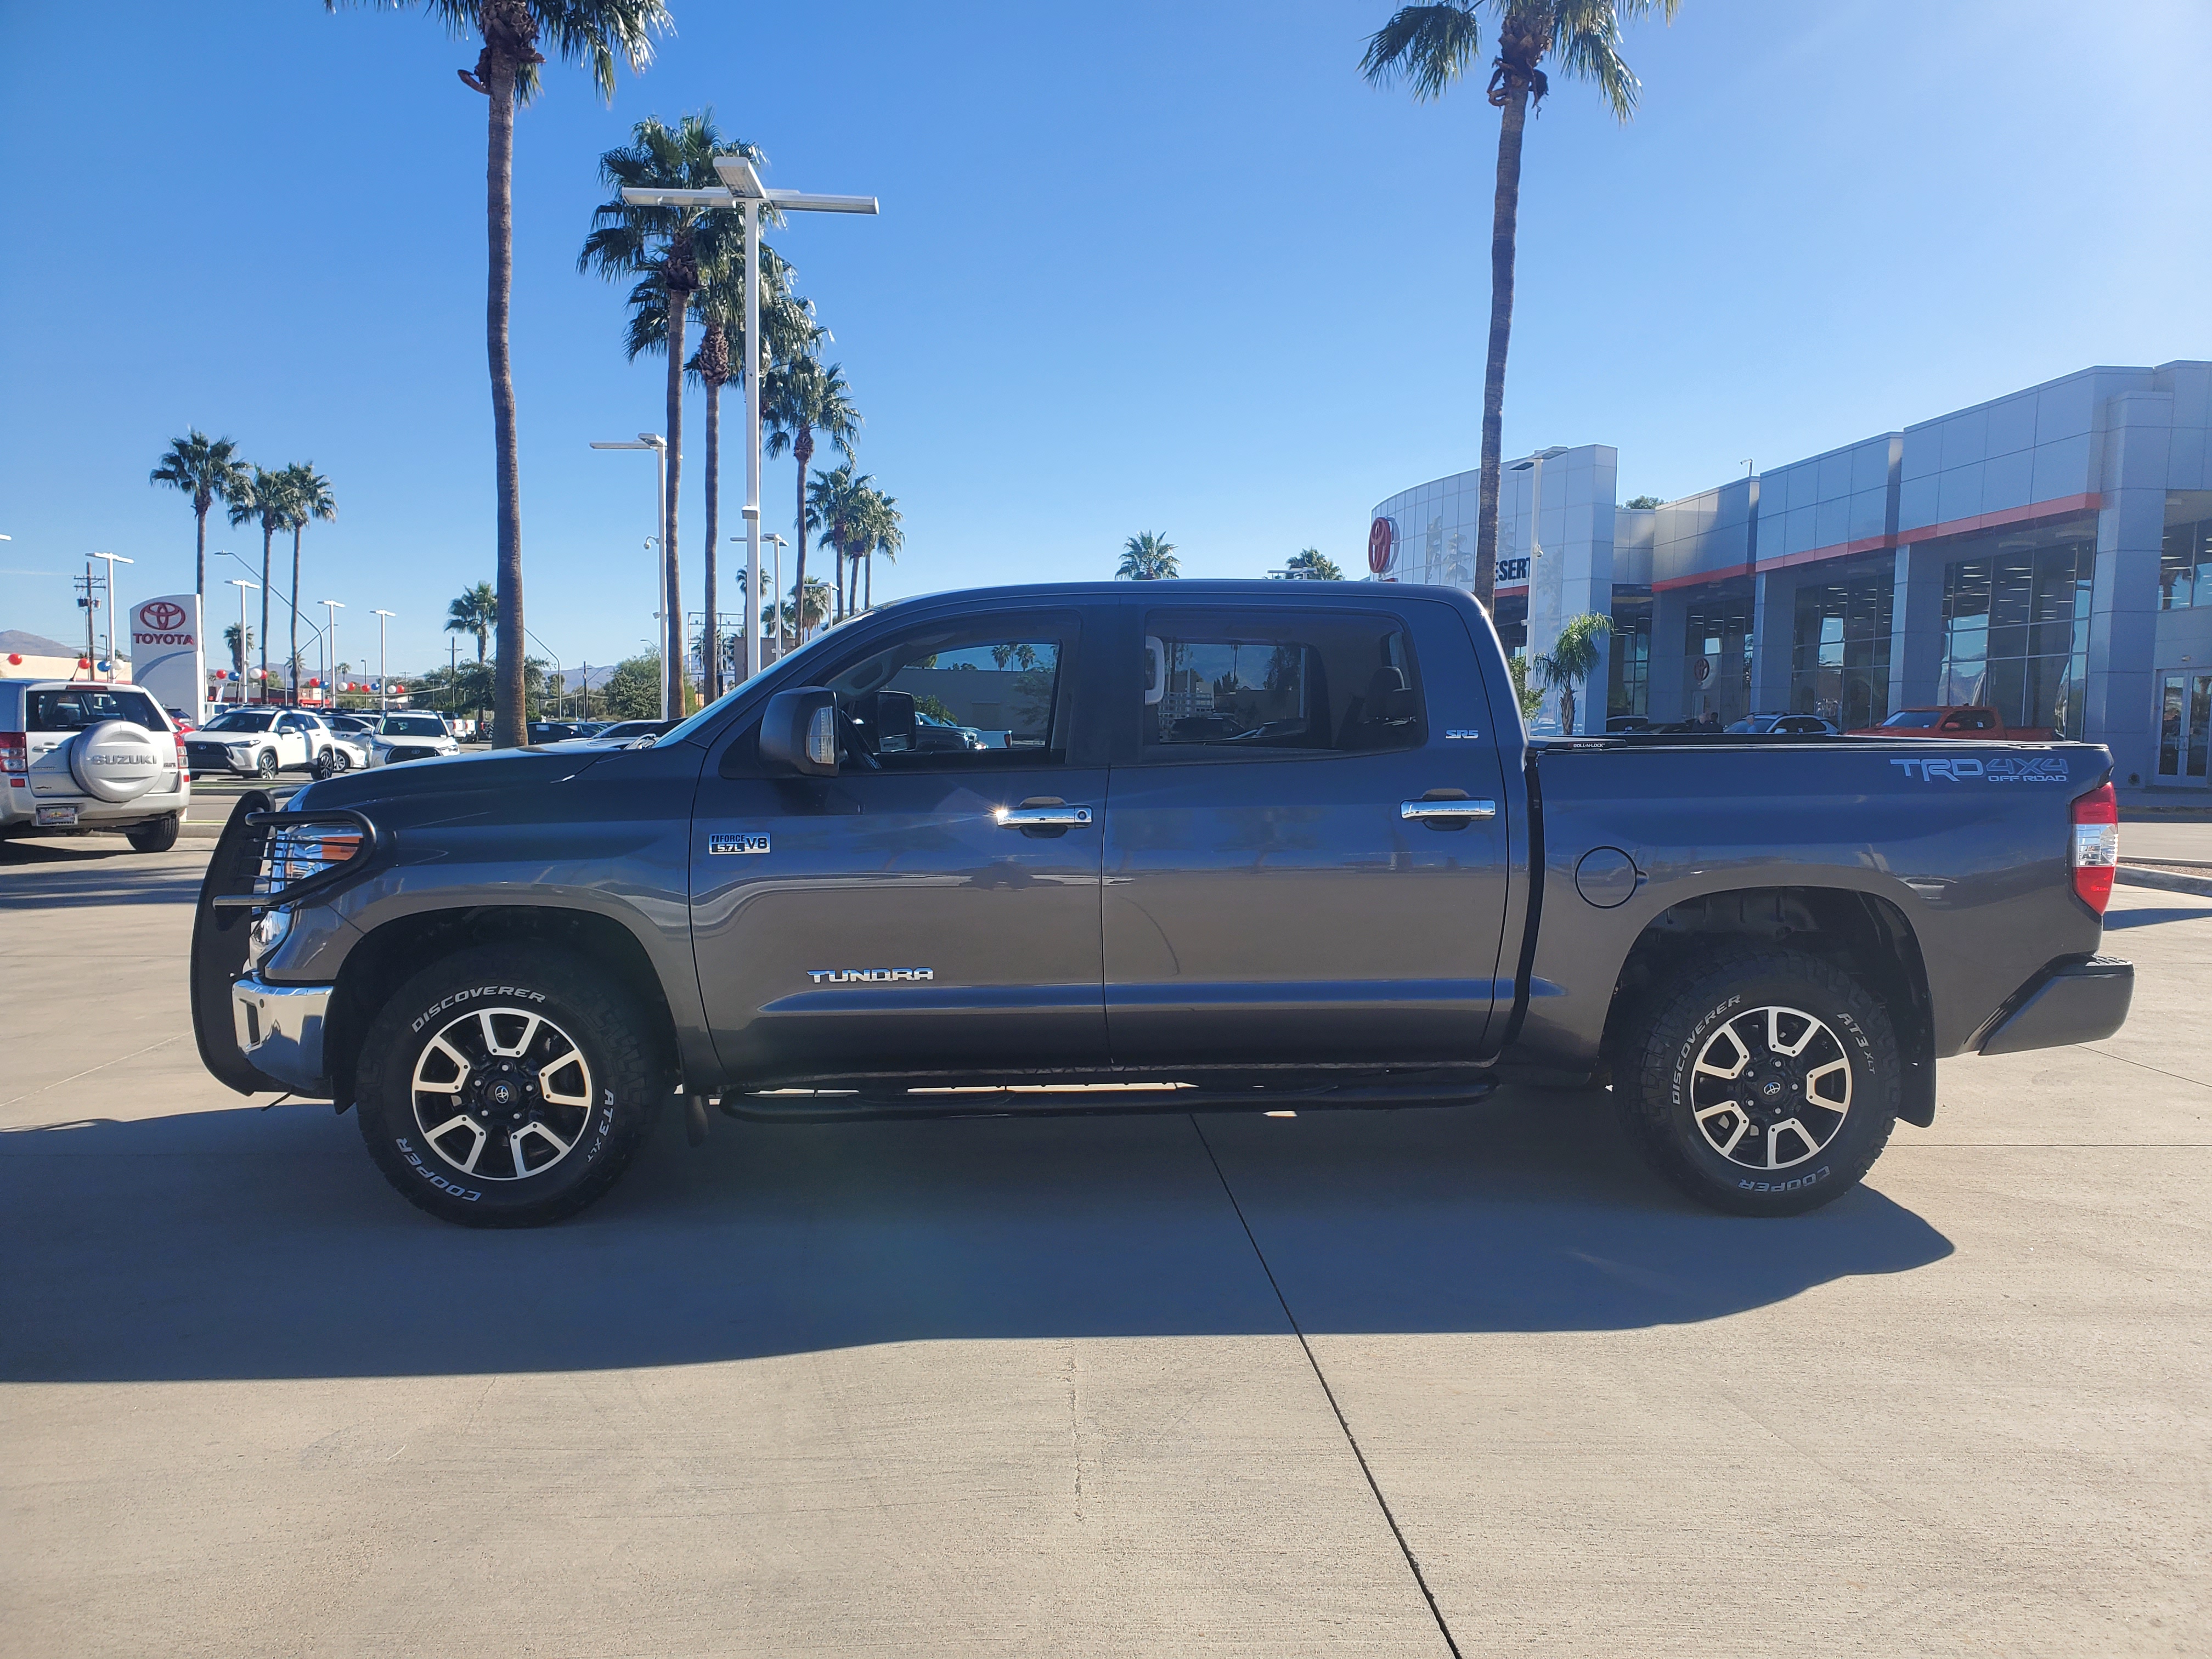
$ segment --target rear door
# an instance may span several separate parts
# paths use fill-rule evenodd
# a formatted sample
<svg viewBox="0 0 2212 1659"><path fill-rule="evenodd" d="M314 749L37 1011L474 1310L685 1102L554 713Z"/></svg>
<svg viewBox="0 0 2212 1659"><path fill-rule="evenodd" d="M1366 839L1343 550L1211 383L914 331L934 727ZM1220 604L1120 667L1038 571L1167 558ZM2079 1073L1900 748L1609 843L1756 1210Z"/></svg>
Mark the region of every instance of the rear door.
<svg viewBox="0 0 2212 1659"><path fill-rule="evenodd" d="M1116 1064L1455 1060L1479 1055L1494 1004L1512 992L1498 980L1509 869L1499 751L1465 622L1446 604L1407 600L1393 605L1133 604L1116 663L1122 725L1109 799L1103 923L1109 1036Z"/></svg>
<svg viewBox="0 0 2212 1659"><path fill-rule="evenodd" d="M1003 1070L1103 1065L1107 1054L1100 975L1098 881L1107 766L1084 684L1091 633L1077 611L1043 610L921 622L860 636L851 653L825 662L820 683L836 690L848 747L836 779L769 775L758 765L757 722L736 734L707 764L697 796L690 852L692 928L702 995L719 1056L736 1076L753 1078L907 1069ZM886 751L873 714L881 694L913 698L915 713L933 717ZM1027 826L1006 816L1022 810L1064 820Z"/></svg>

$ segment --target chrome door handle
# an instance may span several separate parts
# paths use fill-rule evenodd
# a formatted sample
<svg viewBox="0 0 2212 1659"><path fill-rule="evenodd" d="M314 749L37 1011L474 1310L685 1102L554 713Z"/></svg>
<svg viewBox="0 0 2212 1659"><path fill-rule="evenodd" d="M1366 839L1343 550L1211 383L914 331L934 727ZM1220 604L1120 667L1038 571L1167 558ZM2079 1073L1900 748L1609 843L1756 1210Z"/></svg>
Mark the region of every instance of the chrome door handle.
<svg viewBox="0 0 2212 1659"><path fill-rule="evenodd" d="M1488 799L1448 799L1408 800L1401 803L1401 817L1407 820L1439 820L1495 818L1497 811L1495 802Z"/></svg>
<svg viewBox="0 0 2212 1659"><path fill-rule="evenodd" d="M1085 826L1092 822L1091 809L1086 806L1056 805L1042 806L1000 807L994 812L997 822L1003 826L1020 828Z"/></svg>

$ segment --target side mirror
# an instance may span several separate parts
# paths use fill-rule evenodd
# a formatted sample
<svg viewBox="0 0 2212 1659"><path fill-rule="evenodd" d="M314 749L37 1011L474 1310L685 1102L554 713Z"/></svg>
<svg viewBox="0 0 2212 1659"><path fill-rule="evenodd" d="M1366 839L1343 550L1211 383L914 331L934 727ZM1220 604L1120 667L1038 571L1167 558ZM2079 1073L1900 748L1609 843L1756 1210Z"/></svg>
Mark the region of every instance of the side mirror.
<svg viewBox="0 0 2212 1659"><path fill-rule="evenodd" d="M854 712L867 744L877 756L911 752L919 747L916 703L913 694L887 690L872 693L858 701Z"/></svg>
<svg viewBox="0 0 2212 1659"><path fill-rule="evenodd" d="M763 765L772 770L794 772L804 775L836 776L838 772L837 719L835 692L822 687L801 687L781 692L770 699L764 714L759 736L759 754Z"/></svg>

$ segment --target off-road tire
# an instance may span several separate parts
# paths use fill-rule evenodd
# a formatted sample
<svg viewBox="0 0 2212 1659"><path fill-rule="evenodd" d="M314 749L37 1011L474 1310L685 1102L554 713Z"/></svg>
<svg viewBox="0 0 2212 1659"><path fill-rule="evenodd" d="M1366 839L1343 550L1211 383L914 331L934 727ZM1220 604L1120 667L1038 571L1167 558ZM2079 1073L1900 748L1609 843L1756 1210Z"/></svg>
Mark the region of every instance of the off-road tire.
<svg viewBox="0 0 2212 1659"><path fill-rule="evenodd" d="M1903 1076L1893 1028L1881 1004L1844 971L1803 951L1770 950L1696 957L1651 990L1625 1019L1610 1055L1614 1098L1629 1137L1651 1166L1686 1194L1714 1208L1741 1215L1771 1217L1802 1213L1824 1206L1856 1187L1881 1154L1895 1124ZM1784 1048L1807 1029L1798 1020L1817 1020L1827 1033L1802 1041L1803 1065L1829 1073L1811 1085L1790 1077L1789 1066L1761 1041L1758 1010L1784 1010L1774 1027ZM1759 1146L1738 1145L1732 1157L1717 1146L1737 1127L1718 1100L1740 1096L1758 1109L1745 1113L1741 1135ZM1723 1027L1745 1034L1743 1086L1697 1066L1735 1063L1737 1039L1721 1035ZM1764 1113L1790 1113L1812 1129L1758 1121ZM1770 1080L1783 1085L1771 1105L1754 1098ZM1845 1086L1849 1109L1839 1114L1825 1103ZM1761 1156L1780 1161L1780 1167L1756 1167ZM1833 1068L1837 1055L1848 1063L1839 1079ZM1699 1128L1700 1109L1712 1132Z"/></svg>
<svg viewBox="0 0 2212 1659"><path fill-rule="evenodd" d="M502 945L472 947L424 968L399 988L371 1021L364 1037L355 1091L361 1130L371 1156L394 1187L411 1202L443 1220L478 1227L527 1227L558 1221L585 1209L612 1188L647 1138L672 1084L642 1008L627 989L576 956L558 950ZM436 1039L471 1015L508 1008L537 1016L581 1055L587 1113L566 1152L539 1171L517 1174L524 1153L518 1138L507 1152L489 1140L474 1175L459 1167L475 1131L465 1126L434 1143L423 1117L461 1109L466 1080L449 1109L418 1088L427 1072L453 1064L427 1058ZM495 1015L493 1024L511 1042L522 1028L518 1020ZM452 1040L469 1047L465 1028Z"/></svg>
<svg viewBox="0 0 2212 1659"><path fill-rule="evenodd" d="M280 767L275 750L263 750L256 758L256 773L261 779L274 779L279 775Z"/></svg>
<svg viewBox="0 0 2212 1659"><path fill-rule="evenodd" d="M124 833L135 853L156 854L173 850L180 833L181 814L171 813L149 823L133 826Z"/></svg>

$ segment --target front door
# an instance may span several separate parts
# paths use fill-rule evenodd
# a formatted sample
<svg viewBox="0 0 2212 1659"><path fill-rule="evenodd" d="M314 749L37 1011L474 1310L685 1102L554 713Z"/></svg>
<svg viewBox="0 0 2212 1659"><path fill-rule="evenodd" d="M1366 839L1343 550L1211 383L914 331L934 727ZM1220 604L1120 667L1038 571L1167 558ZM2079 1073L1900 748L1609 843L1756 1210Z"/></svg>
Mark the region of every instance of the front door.
<svg viewBox="0 0 2212 1659"><path fill-rule="evenodd" d="M2160 784L2204 787L2208 784L2208 730L2212 728L2212 673L2190 671L2166 671L2159 675L2159 746L2155 781Z"/></svg>
<svg viewBox="0 0 2212 1659"><path fill-rule="evenodd" d="M872 1072L1019 1070L1103 1065L1106 1049L1100 975L1099 867L1107 772L1079 685L1084 637L1077 613L1042 611L857 632L853 653L829 662L819 682L836 692L844 748L836 778L769 775L757 762L757 724L740 732L706 767L695 810L690 858L692 927L702 989L719 1057L734 1076L750 1080ZM912 701L912 728L884 745L881 694Z"/></svg>
<svg viewBox="0 0 2212 1659"><path fill-rule="evenodd" d="M1499 746L1465 621L1448 605L1409 599L1396 606L1147 605L1124 639L1117 695L1128 703L1109 797L1103 918L1108 1024L1116 1064L1463 1061L1480 1054L1493 1004L1510 1005L1510 988L1497 987L1510 866Z"/></svg>

